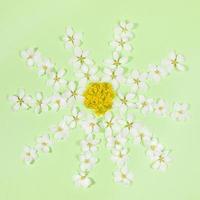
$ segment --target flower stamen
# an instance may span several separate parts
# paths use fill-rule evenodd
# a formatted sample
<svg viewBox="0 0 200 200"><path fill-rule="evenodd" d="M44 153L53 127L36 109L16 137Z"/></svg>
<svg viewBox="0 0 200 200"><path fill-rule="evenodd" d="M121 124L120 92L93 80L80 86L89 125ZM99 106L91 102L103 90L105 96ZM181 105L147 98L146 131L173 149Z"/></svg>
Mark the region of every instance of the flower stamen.
<svg viewBox="0 0 200 200"><path fill-rule="evenodd" d="M93 109L96 114L99 115L105 114L108 110L112 108L113 100L114 96L115 98L115 93L111 84L110 83L102 82L92 82L94 83L90 83L86 89L83 95L84 97L84 105L88 108Z"/></svg>

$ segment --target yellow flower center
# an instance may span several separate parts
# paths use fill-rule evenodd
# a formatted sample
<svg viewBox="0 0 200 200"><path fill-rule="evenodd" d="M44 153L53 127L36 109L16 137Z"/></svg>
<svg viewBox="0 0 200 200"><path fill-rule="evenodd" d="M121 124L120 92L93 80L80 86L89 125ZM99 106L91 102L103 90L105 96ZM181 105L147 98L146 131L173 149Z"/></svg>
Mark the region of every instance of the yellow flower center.
<svg viewBox="0 0 200 200"><path fill-rule="evenodd" d="M97 115L101 115L105 114L108 110L112 108L113 100L115 96L115 93L111 84L106 82L91 82L87 87L84 93L83 92L84 100L84 104L87 108L92 109L95 113Z"/></svg>
<svg viewBox="0 0 200 200"><path fill-rule="evenodd" d="M175 66L173 67L176 67L178 63L177 60L178 59L173 59L172 61L171 59L171 64Z"/></svg>
<svg viewBox="0 0 200 200"><path fill-rule="evenodd" d="M78 61L82 64L84 64L86 57L85 57L81 55L80 57L77 57Z"/></svg>
<svg viewBox="0 0 200 200"><path fill-rule="evenodd" d="M68 41L72 43L73 45L74 43L74 36L72 35L73 36L68 36Z"/></svg>
<svg viewBox="0 0 200 200"><path fill-rule="evenodd" d="M133 126L134 123L132 122L128 122L127 120L125 127L129 129L130 130Z"/></svg>
<svg viewBox="0 0 200 200"><path fill-rule="evenodd" d="M17 102L19 103L20 107L24 102L23 98L17 97L18 98Z"/></svg>

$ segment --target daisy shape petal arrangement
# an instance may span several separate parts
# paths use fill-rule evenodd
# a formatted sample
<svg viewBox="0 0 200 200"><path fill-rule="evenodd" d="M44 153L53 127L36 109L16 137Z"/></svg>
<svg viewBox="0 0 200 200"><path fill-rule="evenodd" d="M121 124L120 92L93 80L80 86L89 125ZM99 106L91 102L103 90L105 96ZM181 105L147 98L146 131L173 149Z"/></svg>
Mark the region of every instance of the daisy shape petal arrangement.
<svg viewBox="0 0 200 200"><path fill-rule="evenodd" d="M47 84L53 91L51 96L45 97L41 91L34 96L29 95L21 88L18 93L9 97L13 110L32 110L38 114L52 110L57 112L62 109L66 109L66 114L60 122L54 125L49 128L49 134L41 135L37 138L34 146L25 146L22 156L24 162L28 165L33 164L41 153L48 153L52 151L53 147L57 141L65 140L70 134L71 130L81 127L85 136L80 143L81 151L79 158L80 164L79 169L73 178L75 184L86 189L94 183L94 179L90 175L91 171L99 161L96 157L96 152L101 141L100 133L104 134L105 143L111 154L111 161L116 164L116 169L113 174L115 182L127 185L133 182L134 178L133 174L128 167L129 153L130 151L127 144L129 140L136 144L140 144L144 147L146 155L150 159L152 168L158 171L165 171L170 163L171 159L168 151L159 141L142 123L137 121L133 113L137 109L143 114L154 113L160 117L169 116L176 121L184 121L188 119L189 115L189 105L185 103L175 103L171 106L163 99L155 99L142 95L148 88L151 81L157 83L174 71L186 71L185 60L183 56L175 52L170 53L168 57L158 65L158 64L149 65L147 71L143 72L133 69L127 67L130 60L130 55L133 49L132 42L134 35L135 24L127 21L120 21L114 29L114 36L112 42L110 42L113 52L111 56L103 62L103 68L98 68L88 52L82 48L82 34L75 32L73 28L68 27L63 38L64 43L67 50L71 49L73 54L69 61L69 65L74 67L67 69L57 69L52 61L41 54L37 48L30 48L22 51L21 56L25 61L28 67L37 70L40 77L46 78ZM66 79L67 72L73 73L73 75Z"/></svg>

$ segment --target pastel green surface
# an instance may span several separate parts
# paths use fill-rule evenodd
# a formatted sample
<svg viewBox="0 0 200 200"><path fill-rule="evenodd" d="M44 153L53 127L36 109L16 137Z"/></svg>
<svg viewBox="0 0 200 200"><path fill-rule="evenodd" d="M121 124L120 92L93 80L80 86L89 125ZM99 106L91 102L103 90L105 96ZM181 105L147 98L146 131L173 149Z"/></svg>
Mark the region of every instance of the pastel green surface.
<svg viewBox="0 0 200 200"><path fill-rule="evenodd" d="M146 1L126 0L122 1L112 0L75 0L49 1L45 0L17 1L1 1L0 6L0 130L0 200L40 200L44 199L51 200L57 199L62 200L112 200L132 199L139 200L178 200L196 200L200 199L199 181L200 177L200 159L199 155L200 127L200 104L199 85L200 63L199 59L200 49L200 43L199 39L200 31L199 23L200 17L199 7L200 3L196 0L172 0L164 1L156 0ZM91 173L96 182L94 186L86 190L75 187L71 178L78 168L77 155L80 151L78 143L84 133L80 130L74 131L68 140L56 144L53 149L53 153L48 155L42 155L36 163L30 167L25 166L19 158L24 145L33 145L36 137L47 132L49 126L58 122L64 114L64 111L56 113L52 112L38 115L32 112L12 112L6 98L8 94L14 94L18 88L25 88L28 93L33 94L37 91L44 91L47 95L51 91L46 85L45 80L40 79L35 71L29 70L19 56L19 51L29 47L38 47L44 55L51 58L61 67L69 67L67 61L70 55L64 48L63 44L59 39L63 34L67 25L73 26L76 30L84 32L84 47L90 50L93 57L100 65L103 59L111 56L111 50L108 45L111 38L113 28L119 19L127 19L139 24L135 32L133 59L129 67L140 69L145 69L150 63L159 63L161 59L166 57L171 49L175 49L186 56L189 71L181 73L175 72L170 76L163 80L157 85L153 83L148 95L154 97L161 97L171 102L188 102L191 106L191 119L186 122L175 122L169 118L161 119L152 114L145 116L137 115L162 143L172 150L173 162L166 173L158 173L149 168L149 161L145 155L143 147L132 145L129 165L135 176L135 181L130 187L115 184L112 179L112 174L114 166L109 159L110 155L102 143L98 154L100 162Z"/></svg>

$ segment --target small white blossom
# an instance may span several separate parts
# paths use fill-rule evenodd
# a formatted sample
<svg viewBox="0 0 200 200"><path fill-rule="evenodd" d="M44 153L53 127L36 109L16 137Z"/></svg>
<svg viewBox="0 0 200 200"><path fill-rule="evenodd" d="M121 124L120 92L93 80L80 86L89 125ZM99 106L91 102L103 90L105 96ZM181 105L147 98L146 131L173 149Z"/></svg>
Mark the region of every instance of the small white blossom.
<svg viewBox="0 0 200 200"><path fill-rule="evenodd" d="M93 168L97 161L97 158L94 157L90 154L92 153L86 152L80 156L80 167L82 171L89 171Z"/></svg>
<svg viewBox="0 0 200 200"><path fill-rule="evenodd" d="M62 87L66 85L67 81L64 79L65 71L64 69L60 69L59 71L55 71L50 73L49 76L49 80L47 82L48 85L53 87L55 90L59 90Z"/></svg>
<svg viewBox="0 0 200 200"><path fill-rule="evenodd" d="M104 70L104 74L103 81L112 83L113 86L116 90L120 85L120 83L121 85L123 81L124 83L124 74L123 76L124 70L121 68L112 69L110 68L105 68Z"/></svg>
<svg viewBox="0 0 200 200"><path fill-rule="evenodd" d="M96 139L92 136L89 135L86 139L81 141L82 150L85 152L96 152L97 150L97 146L100 142L100 141Z"/></svg>
<svg viewBox="0 0 200 200"><path fill-rule="evenodd" d="M35 148L30 147L26 146L24 149L23 156L22 154L22 158L27 165L31 164L35 163L34 162L37 158L37 152Z"/></svg>
<svg viewBox="0 0 200 200"><path fill-rule="evenodd" d="M151 140L147 145L147 151L146 153L148 157L152 160L155 160L160 154L163 150L164 149L162 144L160 144L156 138L152 138Z"/></svg>
<svg viewBox="0 0 200 200"><path fill-rule="evenodd" d="M161 78L165 77L167 73L166 72L164 68L157 65L150 65L149 68L149 77L150 79L155 81L158 82L162 79Z"/></svg>
<svg viewBox="0 0 200 200"><path fill-rule="evenodd" d="M70 81L68 84L68 89L64 94L64 96L68 102L69 103L73 104L76 100L78 103L78 101L82 102L83 98L82 94L83 96L84 87L82 87L82 85L77 83L73 81Z"/></svg>
<svg viewBox="0 0 200 200"><path fill-rule="evenodd" d="M41 56L39 52L36 48L31 48L21 51L21 56L24 60L25 59L26 62L29 67L31 67L38 64L40 62L41 58Z"/></svg>
<svg viewBox="0 0 200 200"><path fill-rule="evenodd" d="M83 86L84 86L90 82L94 82L98 80L96 79L98 79L96 73L97 75L97 68L93 66L89 67L87 66L83 66L81 69L76 72L76 75L78 79L80 85Z"/></svg>
<svg viewBox="0 0 200 200"><path fill-rule="evenodd" d="M168 106L166 102L162 99L159 99L154 105L154 111L157 115L162 116L166 115L168 110Z"/></svg>
<svg viewBox="0 0 200 200"><path fill-rule="evenodd" d="M132 134L135 144L144 144L144 145L148 144L151 140L151 133L145 128L141 125L138 124L136 128L133 130Z"/></svg>
<svg viewBox="0 0 200 200"><path fill-rule="evenodd" d="M46 153L51 151L51 148L53 143L50 138L48 134L41 136L37 138L37 140L36 149L42 151Z"/></svg>
<svg viewBox="0 0 200 200"><path fill-rule="evenodd" d="M174 52L171 52L169 55L168 59L164 61L163 60L163 64L167 66L167 69L170 74L174 68L175 69L179 71L184 71L186 68L185 64L185 60L184 56L181 55Z"/></svg>
<svg viewBox="0 0 200 200"><path fill-rule="evenodd" d="M32 97L25 94L25 91L21 89L22 90L19 90L18 94L11 96L8 97L8 100L12 103L12 107L13 111L16 111L20 109L26 110L30 108L32 104Z"/></svg>
<svg viewBox="0 0 200 200"><path fill-rule="evenodd" d="M81 172L77 174L73 177L73 179L74 181L77 186L85 188L89 187L92 183L92 180L88 177L86 172Z"/></svg>
<svg viewBox="0 0 200 200"><path fill-rule="evenodd" d="M175 103L173 109L173 111L171 115L174 120L180 121L184 121L188 119L189 117L188 108L189 110L189 105L185 103Z"/></svg>
<svg viewBox="0 0 200 200"><path fill-rule="evenodd" d="M118 93L118 98L115 104L117 105L115 106L118 106L123 113L127 111L128 109L133 108L134 108L135 104L134 105L133 101L135 97L135 94L134 93L130 93L124 94Z"/></svg>
<svg viewBox="0 0 200 200"><path fill-rule="evenodd" d="M38 66L38 75L40 76L44 75L49 74L53 71L54 65L49 59L45 59L41 61L40 61L37 66Z"/></svg>
<svg viewBox="0 0 200 200"><path fill-rule="evenodd" d="M109 44L117 51L120 52L123 50L129 52L133 51L132 50L132 47L128 39L128 38L120 36L115 36L114 40Z"/></svg>
<svg viewBox="0 0 200 200"><path fill-rule="evenodd" d="M113 136L107 137L107 147L110 149L120 149L125 146L125 145L127 141L127 139L124 135L124 134L121 133L115 136Z"/></svg>
<svg viewBox="0 0 200 200"><path fill-rule="evenodd" d="M62 140L66 138L68 136L69 132L68 128L65 122L63 121L61 122L57 125L52 127L51 130L54 134L55 138L58 140Z"/></svg>
<svg viewBox="0 0 200 200"><path fill-rule="evenodd" d="M47 99L44 99L43 94L40 92L39 91L36 95L36 96L33 100L33 106L36 113L41 113L42 111L46 111L45 112L49 110L49 104L48 106L49 102L49 99L45 98Z"/></svg>
<svg viewBox="0 0 200 200"><path fill-rule="evenodd" d="M109 136L111 136L113 132L115 132L119 131L121 127L120 128L119 119L110 112L107 112L105 115L105 119L102 124L102 126L105 130L105 133L106 137Z"/></svg>
<svg viewBox="0 0 200 200"><path fill-rule="evenodd" d="M137 125L137 123L135 123L134 116L132 114L128 114L126 117L126 119L122 122L123 124L123 130L124 130L126 134L132 133L136 127Z"/></svg>
<svg viewBox="0 0 200 200"><path fill-rule="evenodd" d="M61 94L57 93L58 94L54 94L50 99L50 106L53 111L58 111L60 109L65 107L66 105L66 101L65 99Z"/></svg>
<svg viewBox="0 0 200 200"><path fill-rule="evenodd" d="M145 91L148 87L146 83L147 78L147 74L146 73L142 73L138 71L134 70L130 75L127 80L127 83L134 92L139 91L137 90L141 90Z"/></svg>
<svg viewBox="0 0 200 200"><path fill-rule="evenodd" d="M126 185L130 184L133 180L133 174L131 172L130 173L126 167L122 167L121 169L116 170L114 174L114 178L115 182L120 183L126 184Z"/></svg>
<svg viewBox="0 0 200 200"><path fill-rule="evenodd" d="M171 160L171 158L169 156L169 151L164 151L160 152L159 156L158 154L154 161L152 165L152 168L159 171L165 171L167 168Z"/></svg>
<svg viewBox="0 0 200 200"><path fill-rule="evenodd" d="M63 39L64 40L65 46L67 49L72 48L79 46L80 46L82 37L82 35L83 34L74 32L73 28L69 27L66 29L66 33Z"/></svg>
<svg viewBox="0 0 200 200"><path fill-rule="evenodd" d="M114 69L122 67L128 62L128 58L124 56L123 56L118 52L114 52L113 55L112 59L107 59L105 62L105 66L110 68Z"/></svg>
<svg viewBox="0 0 200 200"><path fill-rule="evenodd" d="M134 24L130 22L126 21L120 21L118 25L117 26L114 31L116 36L119 36L124 37L129 39L133 37L133 33L132 29L134 28Z"/></svg>
<svg viewBox="0 0 200 200"><path fill-rule="evenodd" d="M121 148L123 149L113 149L112 152L112 156L111 158L113 162L119 165L123 165L124 164L127 162L128 158L127 153L128 155L128 150L125 148Z"/></svg>
<svg viewBox="0 0 200 200"><path fill-rule="evenodd" d="M89 52L87 51L81 50L83 49L76 47L78 48L75 48L74 52L74 56L71 60L72 65L77 68L82 68L84 66L92 66L93 64L92 60L89 57Z"/></svg>
<svg viewBox="0 0 200 200"><path fill-rule="evenodd" d="M145 114L153 111L154 103L153 99L144 97L143 95L140 95L138 99L137 105L138 109L140 109L143 114Z"/></svg>
<svg viewBox="0 0 200 200"><path fill-rule="evenodd" d="M82 128L84 129L85 133L89 135L92 134L99 132L99 126L98 121L96 117L92 115L89 115L86 119L82 121Z"/></svg>
<svg viewBox="0 0 200 200"><path fill-rule="evenodd" d="M83 115L83 113L76 107L74 107L71 112L71 115L68 115L64 116L64 120L69 127L70 128L72 129L76 127L78 122L79 122L81 118Z"/></svg>

